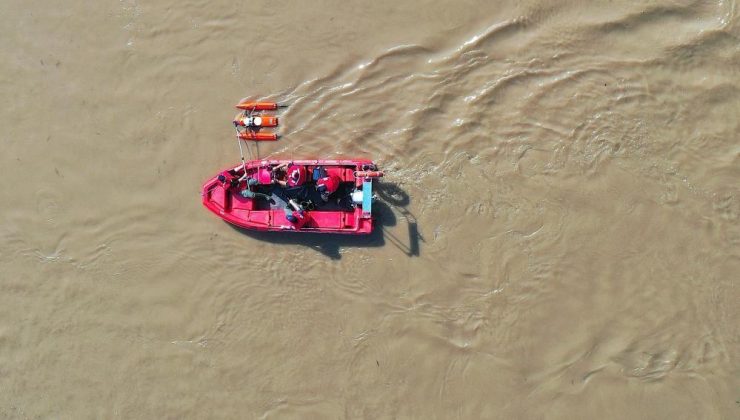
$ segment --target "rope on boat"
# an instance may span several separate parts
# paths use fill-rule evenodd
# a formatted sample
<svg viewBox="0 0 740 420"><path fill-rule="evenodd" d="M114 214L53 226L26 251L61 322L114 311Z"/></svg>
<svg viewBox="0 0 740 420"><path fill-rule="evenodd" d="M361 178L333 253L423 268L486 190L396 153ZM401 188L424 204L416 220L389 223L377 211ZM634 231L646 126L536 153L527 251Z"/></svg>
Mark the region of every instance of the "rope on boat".
<svg viewBox="0 0 740 420"><path fill-rule="evenodd" d="M247 177L246 163L241 143L241 140L239 136L239 130L235 126L237 142L239 147L241 160L242 162L243 170L244 172L243 177ZM247 144L248 153L249 151L250 160L252 159L251 150Z"/></svg>

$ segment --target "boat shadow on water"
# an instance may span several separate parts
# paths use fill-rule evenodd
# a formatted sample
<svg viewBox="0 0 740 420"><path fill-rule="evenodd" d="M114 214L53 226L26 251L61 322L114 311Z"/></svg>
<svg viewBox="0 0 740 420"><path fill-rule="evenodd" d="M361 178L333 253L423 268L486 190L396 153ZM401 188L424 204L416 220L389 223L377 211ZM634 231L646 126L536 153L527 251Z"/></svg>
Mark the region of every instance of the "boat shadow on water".
<svg viewBox="0 0 740 420"><path fill-rule="evenodd" d="M371 234L358 236L352 235L317 233L266 232L249 230L230 225L235 230L245 235L257 240L279 244L294 244L306 246L317 250L331 259L342 259L342 249L351 248L382 247L388 242L409 257L420 256L419 242L424 240L419 231L415 216L407 208L410 201L408 194L395 184L383 182L375 188L378 198L373 205L373 211L375 219L375 225ZM397 213L402 221L408 225L408 238L399 237L388 229L399 224Z"/></svg>

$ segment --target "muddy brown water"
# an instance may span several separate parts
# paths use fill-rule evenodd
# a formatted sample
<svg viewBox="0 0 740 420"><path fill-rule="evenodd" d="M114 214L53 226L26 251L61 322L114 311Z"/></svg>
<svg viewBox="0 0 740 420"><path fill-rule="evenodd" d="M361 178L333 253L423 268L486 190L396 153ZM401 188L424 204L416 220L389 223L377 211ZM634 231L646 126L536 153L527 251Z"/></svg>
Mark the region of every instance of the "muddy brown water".
<svg viewBox="0 0 740 420"><path fill-rule="evenodd" d="M740 292L740 33L736 1L707 1L315 2L10 1L0 4L0 123L0 418L259 418L740 419ZM381 227L368 238L254 234L231 228L200 206L199 187L204 180L239 160L230 122L237 100L247 96L287 101L279 143L259 145L259 156L304 157L370 156L387 172L377 206Z"/></svg>

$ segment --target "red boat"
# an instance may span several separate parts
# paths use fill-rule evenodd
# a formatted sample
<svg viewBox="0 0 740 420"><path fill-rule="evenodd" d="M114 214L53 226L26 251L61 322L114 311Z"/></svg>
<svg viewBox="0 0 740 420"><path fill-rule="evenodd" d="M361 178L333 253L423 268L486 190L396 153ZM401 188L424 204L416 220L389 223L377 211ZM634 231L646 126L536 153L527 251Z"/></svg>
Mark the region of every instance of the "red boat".
<svg viewBox="0 0 740 420"><path fill-rule="evenodd" d="M202 190L202 201L205 207L227 222L242 228L263 231L280 231L334 233L358 235L369 234L373 228L372 202L373 198L373 183L383 175L372 161L364 159L340 160L251 160L222 172L205 183Z"/></svg>

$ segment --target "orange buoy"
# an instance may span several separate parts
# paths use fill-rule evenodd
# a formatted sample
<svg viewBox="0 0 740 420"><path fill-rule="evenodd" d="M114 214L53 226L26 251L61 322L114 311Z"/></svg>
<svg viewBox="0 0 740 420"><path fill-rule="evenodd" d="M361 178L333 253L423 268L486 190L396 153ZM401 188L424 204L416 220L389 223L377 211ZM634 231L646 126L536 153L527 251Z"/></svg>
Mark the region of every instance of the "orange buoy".
<svg viewBox="0 0 740 420"><path fill-rule="evenodd" d="M278 139L278 135L274 133L267 133L248 131L238 133L238 137L243 140L264 141L274 141Z"/></svg>
<svg viewBox="0 0 740 420"><path fill-rule="evenodd" d="M238 114L234 120L234 124L238 126L247 127L254 127L258 128L263 127L274 127L278 125L278 117L274 116L269 116L259 115L251 116L243 114Z"/></svg>
<svg viewBox="0 0 740 420"><path fill-rule="evenodd" d="M236 108L251 111L275 110L279 107L284 106L278 104L274 102L262 102L248 101L244 101L236 105Z"/></svg>
<svg viewBox="0 0 740 420"><path fill-rule="evenodd" d="M355 171L353 175L357 178L364 178L383 177L384 175L385 174L381 171Z"/></svg>

